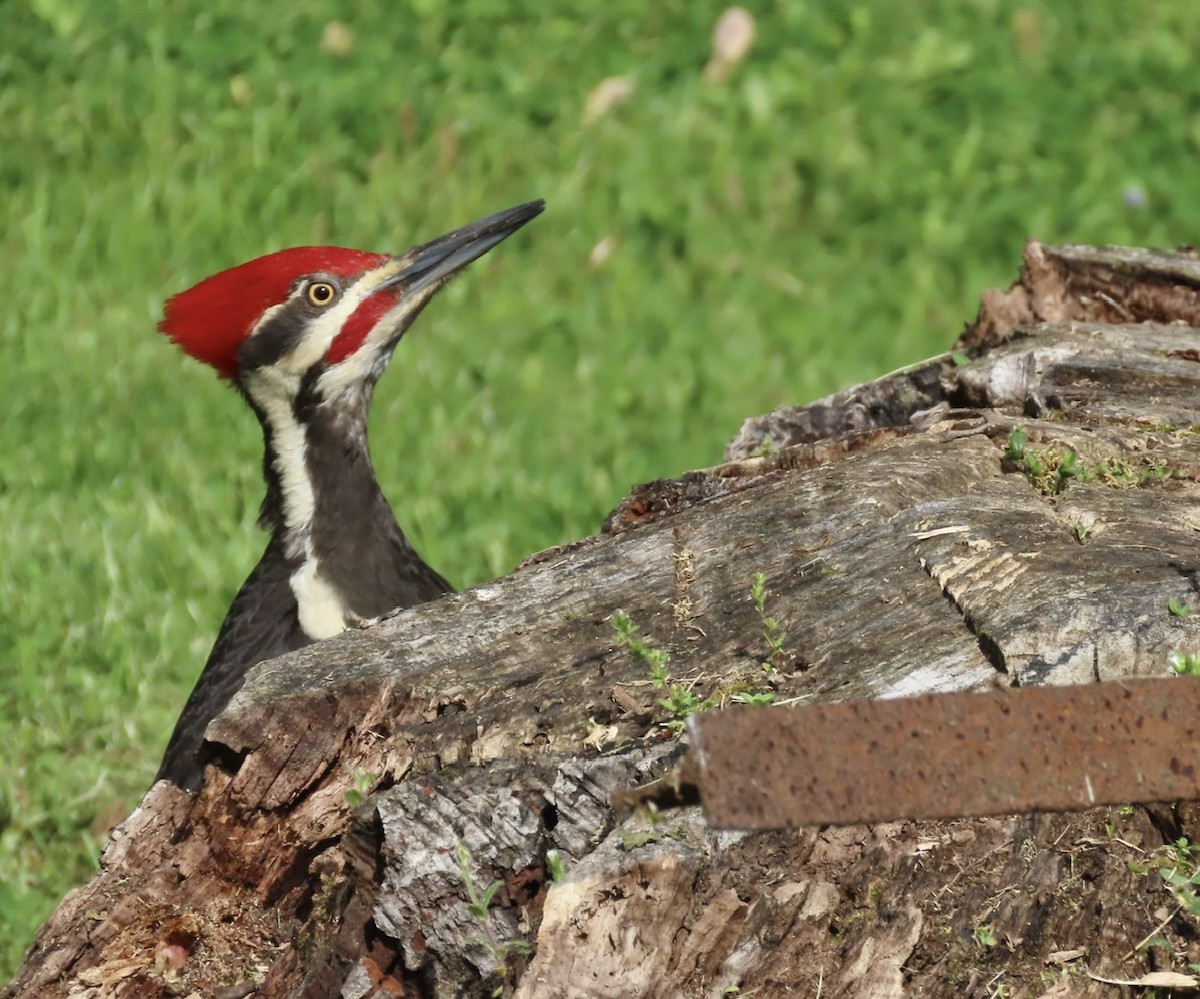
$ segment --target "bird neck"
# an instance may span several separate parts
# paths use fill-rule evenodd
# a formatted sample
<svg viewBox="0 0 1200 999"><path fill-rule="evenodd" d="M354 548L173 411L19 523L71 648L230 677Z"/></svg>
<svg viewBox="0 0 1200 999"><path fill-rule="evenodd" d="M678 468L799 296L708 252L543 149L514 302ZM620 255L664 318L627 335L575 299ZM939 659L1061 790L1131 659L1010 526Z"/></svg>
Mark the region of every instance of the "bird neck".
<svg viewBox="0 0 1200 999"><path fill-rule="evenodd" d="M286 561L291 569L288 583L297 601L300 626L312 641L331 636L362 619L384 613L396 606L385 585L377 595L359 582L384 577L399 553L412 552L374 476L367 439L368 397L338 406L324 406L301 395L293 402L265 403L248 398L260 419L264 436L264 474L266 489L259 523L271 532L276 543L268 548Z"/></svg>
<svg viewBox="0 0 1200 999"><path fill-rule="evenodd" d="M303 558L305 540L344 522L370 523L367 517L379 503L387 506L375 478L368 445L365 413L315 409L305 412L289 406L266 412L258 409L264 440L263 472L266 488L259 524L280 538L289 557Z"/></svg>

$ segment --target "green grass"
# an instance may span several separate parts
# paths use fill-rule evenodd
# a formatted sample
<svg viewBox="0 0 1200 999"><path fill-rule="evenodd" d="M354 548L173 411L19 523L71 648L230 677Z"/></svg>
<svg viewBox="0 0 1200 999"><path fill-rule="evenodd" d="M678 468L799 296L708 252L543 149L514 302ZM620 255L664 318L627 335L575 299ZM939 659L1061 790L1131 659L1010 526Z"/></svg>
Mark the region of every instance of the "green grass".
<svg viewBox="0 0 1200 999"><path fill-rule="evenodd" d="M0 400L0 979L14 970L35 928L69 886L88 876L108 825L137 803L232 595L260 552L257 426L235 395L153 331L162 298L213 271L281 246L317 241L395 251L515 202L545 196L549 211L458 280L421 318L380 388L371 431L381 481L426 557L460 586L500 575L531 551L592 532L631 483L715 462L743 418L866 379L946 347L974 311L979 291L1014 278L1023 239L1168 245L1196 240L1200 215L1200 88L1191 41L1200 36L1200 6L1102 1L1085 5L924 2L783 3L756 11L760 33L748 59L721 87L700 79L717 9L689 3L512 4L434 0L353 8L321 0L269 6L214 0L155 5L124 0L9 0L0 59L0 252L6 307L0 310ZM586 128L580 118L589 90L618 73L636 81L631 99ZM336 16L347 18L353 45L342 55L322 49L322 31ZM588 265L591 248L611 236L617 249L602 267Z"/></svg>

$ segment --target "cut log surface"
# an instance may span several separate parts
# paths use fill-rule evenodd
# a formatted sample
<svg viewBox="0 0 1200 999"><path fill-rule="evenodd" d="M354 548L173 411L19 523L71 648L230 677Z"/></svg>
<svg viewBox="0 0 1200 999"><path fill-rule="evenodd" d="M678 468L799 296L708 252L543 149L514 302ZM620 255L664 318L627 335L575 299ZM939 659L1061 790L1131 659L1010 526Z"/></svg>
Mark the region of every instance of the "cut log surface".
<svg viewBox="0 0 1200 999"><path fill-rule="evenodd" d="M979 319L951 353L811 404L748 421L719 466L634 489L596 537L536 556L509 576L260 666L206 734L214 760L198 795L159 782L111 836L95 879L70 893L39 933L10 996L478 996L719 996L723 994L852 996L1127 995L1130 990L1088 976L1127 980L1197 961L1197 936L1147 860L1164 840L1198 833L1189 805L747 834L711 831L695 806L654 813L615 811L610 793L671 775L683 756L679 721L688 709L772 695L779 704L1168 673L1171 653L1200 651L1200 263L1189 255L1029 244L1019 284L985 296ZM766 584L761 610L750 595L760 573ZM1172 946L1138 949L1152 935Z"/></svg>

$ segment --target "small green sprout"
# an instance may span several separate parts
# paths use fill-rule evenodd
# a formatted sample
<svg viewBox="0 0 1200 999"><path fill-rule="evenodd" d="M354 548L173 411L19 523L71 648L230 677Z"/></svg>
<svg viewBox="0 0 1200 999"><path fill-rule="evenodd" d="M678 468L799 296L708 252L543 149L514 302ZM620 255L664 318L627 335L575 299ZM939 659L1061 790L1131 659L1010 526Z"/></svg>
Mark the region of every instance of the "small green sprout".
<svg viewBox="0 0 1200 999"><path fill-rule="evenodd" d="M551 881L555 883L561 882L564 879L566 871L566 865L559 852L552 849L546 852L545 856L546 868Z"/></svg>
<svg viewBox="0 0 1200 999"><path fill-rule="evenodd" d="M767 588L765 574L759 572L753 577L751 591L752 601L763 625L763 636L768 649L768 656L762 665L766 671L781 663L784 657L784 642L786 637L777 619L767 614L766 603L769 592Z"/></svg>
<svg viewBox="0 0 1200 999"><path fill-rule="evenodd" d="M658 700L657 704L670 712L672 717L664 723L665 727L676 734L681 733L689 716L708 707L708 703L698 698L690 688L682 684L671 684L667 689L667 696Z"/></svg>
<svg viewBox="0 0 1200 999"><path fill-rule="evenodd" d="M1139 862L1132 867L1135 873L1145 873L1153 868L1158 870L1167 888L1184 911L1193 916L1200 916L1200 845L1190 841L1184 836L1174 842L1161 845L1144 861Z"/></svg>
<svg viewBox="0 0 1200 999"><path fill-rule="evenodd" d="M1060 479L1079 478L1085 475L1086 471L1080 461L1078 454L1072 449L1068 448L1063 451L1057 468L1057 472Z"/></svg>
<svg viewBox="0 0 1200 999"><path fill-rule="evenodd" d="M481 892L474 883L471 867L473 859L470 849L461 841L455 847L455 855L467 896L467 910L484 931L484 936L473 938L485 948L496 963L496 973L502 981L491 993L494 998L504 996L504 980L508 974L508 961L511 954L526 955L532 953L532 945L522 938L500 941L492 929L488 912L492 902L503 883L497 879Z"/></svg>
<svg viewBox="0 0 1200 999"><path fill-rule="evenodd" d="M376 780L377 776L362 768L354 768L350 774L354 786L345 791L345 798L352 809L360 806L365 801L367 796Z"/></svg>
<svg viewBox="0 0 1200 999"><path fill-rule="evenodd" d="M1028 441L1028 434L1021 425L1016 425L1010 433L1003 459L1014 462L1020 462L1025 460Z"/></svg>
<svg viewBox="0 0 1200 999"><path fill-rule="evenodd" d="M745 691L733 695L731 700L738 703L750 706L765 706L774 702L777 696L776 692L772 691L752 692Z"/></svg>
<svg viewBox="0 0 1200 999"><path fill-rule="evenodd" d="M641 635L638 627L623 611L619 611L611 618L618 645L624 645L635 659L645 664L650 682L666 694L656 703L670 713L670 718L662 724L677 735L682 731L687 717L697 711L713 707L711 701L699 699L688 685L671 682L668 664L670 655L664 650L653 647Z"/></svg>
<svg viewBox="0 0 1200 999"><path fill-rule="evenodd" d="M1200 653L1184 653L1177 651L1172 651L1167 659L1172 669L1177 675L1186 676L1200 676Z"/></svg>
<svg viewBox="0 0 1200 999"><path fill-rule="evenodd" d="M773 439L770 435L766 435L757 447L750 452L750 457L755 458L765 457L777 453L778 449L775 445Z"/></svg>
<svg viewBox="0 0 1200 999"><path fill-rule="evenodd" d="M613 615L612 622L618 645L626 645L633 657L647 665L656 686L661 686L666 679L667 673L666 666L670 656L666 651L651 646L640 636L638 627L627 614L620 610Z"/></svg>

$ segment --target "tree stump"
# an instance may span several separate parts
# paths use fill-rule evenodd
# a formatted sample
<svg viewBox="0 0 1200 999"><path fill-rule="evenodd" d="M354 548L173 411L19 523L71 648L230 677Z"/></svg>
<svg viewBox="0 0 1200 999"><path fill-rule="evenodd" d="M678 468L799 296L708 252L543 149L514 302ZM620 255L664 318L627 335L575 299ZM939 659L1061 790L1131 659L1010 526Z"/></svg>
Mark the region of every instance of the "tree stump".
<svg viewBox="0 0 1200 999"><path fill-rule="evenodd" d="M952 352L823 400L747 422L719 466L636 488L595 537L535 556L509 576L260 666L207 734L214 760L196 796L159 782L111 836L95 879L69 894L39 933L9 996L543 997L781 995L861 996L1126 995L1129 989L1092 978L1129 979L1200 959L1195 927L1167 894L1150 853L1166 840L1196 835L1197 812L1185 805L743 834L710 830L696 807L654 813L614 810L609 794L668 775L680 762L683 715L741 700L787 703L1167 673L1170 654L1198 650L1200 525L1200 264L1193 254L1028 245L1019 283L984 295L980 316ZM1168 945L1138 949L1152 935Z"/></svg>

